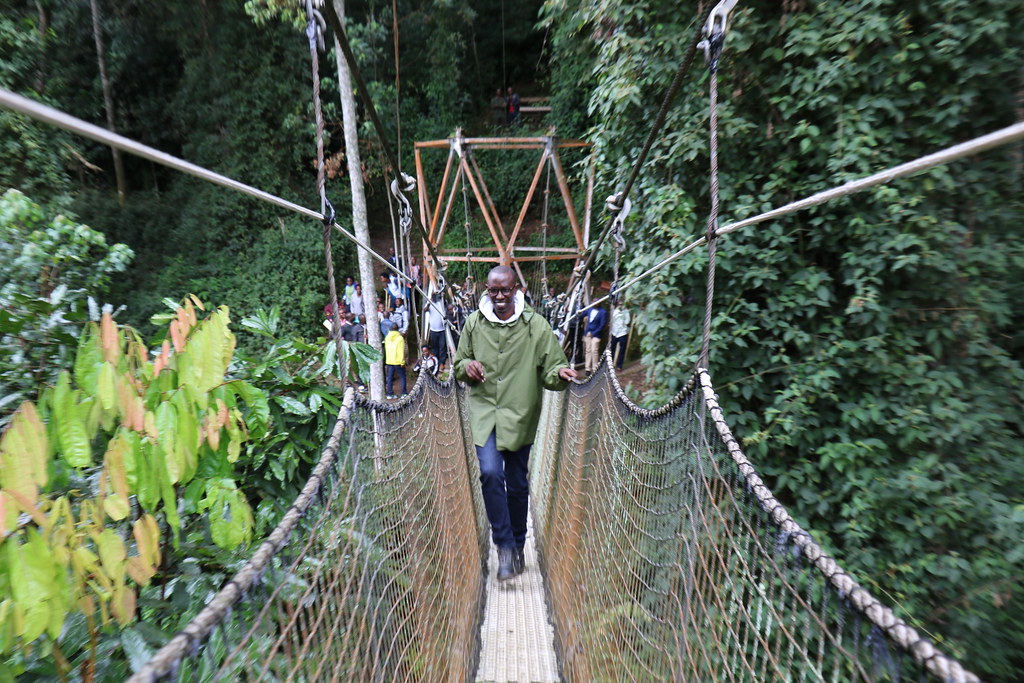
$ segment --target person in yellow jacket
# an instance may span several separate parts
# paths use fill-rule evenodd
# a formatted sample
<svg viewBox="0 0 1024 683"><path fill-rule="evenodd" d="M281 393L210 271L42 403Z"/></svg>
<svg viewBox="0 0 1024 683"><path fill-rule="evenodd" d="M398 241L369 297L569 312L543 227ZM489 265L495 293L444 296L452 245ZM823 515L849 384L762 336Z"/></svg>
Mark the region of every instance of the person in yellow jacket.
<svg viewBox="0 0 1024 683"><path fill-rule="evenodd" d="M481 472L480 478L484 502L499 560L496 578L504 582L525 569L524 547L527 530L529 454L536 435L540 413L542 388L562 391L577 374L571 367L549 323L525 303L515 272L505 265L490 270L487 280L487 295L482 298L479 307L466 321L453 364L456 377L467 384L470 424Z"/></svg>
<svg viewBox="0 0 1024 683"><path fill-rule="evenodd" d="M401 383L401 396L404 397L407 393L407 383L405 370L406 354L406 343L404 338L389 319L382 322L382 327L387 327L388 331L383 343L385 354L385 389L388 399L393 399L397 396L392 393L394 378L397 373Z"/></svg>

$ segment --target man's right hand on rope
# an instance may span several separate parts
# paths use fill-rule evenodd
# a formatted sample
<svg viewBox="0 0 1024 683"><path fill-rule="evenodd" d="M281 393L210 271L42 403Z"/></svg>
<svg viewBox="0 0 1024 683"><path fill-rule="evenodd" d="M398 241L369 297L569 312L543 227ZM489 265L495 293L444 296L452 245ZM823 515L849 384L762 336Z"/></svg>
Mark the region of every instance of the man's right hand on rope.
<svg viewBox="0 0 1024 683"><path fill-rule="evenodd" d="M466 367L466 373L469 378L479 382L485 382L485 372L483 364L479 361L473 360L468 363Z"/></svg>

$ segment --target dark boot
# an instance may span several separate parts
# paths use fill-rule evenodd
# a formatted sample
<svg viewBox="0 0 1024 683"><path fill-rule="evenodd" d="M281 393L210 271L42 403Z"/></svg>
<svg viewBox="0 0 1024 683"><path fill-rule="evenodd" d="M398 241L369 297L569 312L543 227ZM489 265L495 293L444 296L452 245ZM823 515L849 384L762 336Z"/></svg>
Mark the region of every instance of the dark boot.
<svg viewBox="0 0 1024 683"><path fill-rule="evenodd" d="M498 581L504 581L513 578L515 575L513 568L513 562L514 552L512 548L500 547L497 549L498 559L498 567L496 577Z"/></svg>
<svg viewBox="0 0 1024 683"><path fill-rule="evenodd" d="M525 571L525 556L523 547L519 546L514 549L513 559L512 561L513 571L515 575L519 575Z"/></svg>

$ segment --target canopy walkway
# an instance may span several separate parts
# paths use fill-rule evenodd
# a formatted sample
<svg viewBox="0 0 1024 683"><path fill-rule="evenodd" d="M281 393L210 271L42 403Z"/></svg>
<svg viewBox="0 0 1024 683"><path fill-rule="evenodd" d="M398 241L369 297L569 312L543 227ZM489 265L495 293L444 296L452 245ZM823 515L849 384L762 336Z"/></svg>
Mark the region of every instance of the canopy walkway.
<svg viewBox="0 0 1024 683"><path fill-rule="evenodd" d="M130 680L246 681L627 680L974 681L978 679L925 640L855 582L791 518L758 477L726 425L707 373L701 370L672 402L655 411L639 409L622 393L606 357L598 373L561 394L548 393L531 464L532 514L536 553L528 550L528 572L487 592L489 540L461 388L422 377L407 400L391 405L372 404L349 391L316 470L283 521L201 614ZM540 574L544 578L558 666L549 651L552 634L541 612ZM500 640L511 631L515 643Z"/></svg>
<svg viewBox="0 0 1024 683"><path fill-rule="evenodd" d="M461 387L422 377L408 398L389 406L356 397L350 388L314 473L279 525L199 615L134 675L131 680L358 681L519 680L618 681L826 681L978 680L863 589L795 522L762 481L725 423L707 371L699 369L675 400L655 411L638 408L621 392L606 355L599 372L561 394L548 394L531 465L533 534L524 574L500 587L487 581L490 544ZM720 227L718 220L716 76L728 12L736 0L724 0L707 7L623 189L606 200L611 216L595 240L588 240L569 281L570 305L560 313L561 329L604 298L583 305L579 293L606 239L614 246L612 295L617 295L699 246L708 245L709 263L700 367L707 367L718 237L1024 138L1022 122ZM698 49L704 49L709 66L710 210L706 234L622 283L618 271L631 189L666 118L668 107ZM316 21L312 2L307 3L317 125L319 213L0 89L0 105L322 222L332 308L338 312L329 234L335 230L366 251L373 252L339 224L324 190L323 121L320 111ZM417 229L435 273L444 270L430 231L439 224L415 221L406 196L416 185L401 172L392 184L405 240ZM324 7L393 170L401 171L360 77L339 20L329 2ZM493 230L498 252L509 251L516 240Z"/></svg>

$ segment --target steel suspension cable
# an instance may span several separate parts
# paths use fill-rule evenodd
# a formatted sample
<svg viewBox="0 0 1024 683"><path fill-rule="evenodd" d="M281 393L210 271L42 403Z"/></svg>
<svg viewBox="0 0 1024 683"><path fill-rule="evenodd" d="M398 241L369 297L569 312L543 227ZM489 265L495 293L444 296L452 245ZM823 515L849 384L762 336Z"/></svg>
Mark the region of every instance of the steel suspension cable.
<svg viewBox="0 0 1024 683"><path fill-rule="evenodd" d="M819 205L833 199L843 197L973 155L1001 146L1024 140L1024 121L911 161L812 195L742 220L731 222L715 230L716 236L722 236L743 228ZM578 314L609 299L611 295L621 292L643 281L669 264L707 243L708 239L706 235L698 238L621 285L611 294L595 301L578 312Z"/></svg>
<svg viewBox="0 0 1024 683"><path fill-rule="evenodd" d="M327 20L335 34L349 67L352 77L356 80L357 89L362 100L366 111L373 124L384 153L398 177L402 177L399 162L388 141L387 136L357 64L344 28L331 2L324 2L324 8ZM418 221L413 222L426 247L430 257L439 272L444 272L444 266L422 224Z"/></svg>
<svg viewBox="0 0 1024 683"><path fill-rule="evenodd" d="M670 86L666 93L653 125L622 189L617 195L622 198L628 197L661 129L664 124L669 109L691 66L701 39L704 25L716 6L716 3L709 3L696 25L696 30ZM612 229L614 218L609 218L604 228L593 245L587 248L588 254L579 272L584 272L590 269L598 251ZM569 284L571 290L577 276L575 271Z"/></svg>
<svg viewBox="0 0 1024 683"><path fill-rule="evenodd" d="M395 88L396 86L395 107L397 148L398 152L397 157L399 165L401 162L402 137L401 130L400 99L400 71L399 48L399 28L397 0L392 0L393 26L393 39L395 71ZM401 168L400 164L397 169L400 176L401 174Z"/></svg>
<svg viewBox="0 0 1024 683"><path fill-rule="evenodd" d="M115 147L132 154L186 174L241 193L321 222L325 221L325 214L308 208L280 197L130 139L30 99L0 88L0 106L7 108L105 145ZM406 281L411 281L410 277L394 266L385 258L338 223L332 219L331 227L386 268ZM422 289L414 285L417 291L425 295Z"/></svg>
<svg viewBox="0 0 1024 683"><path fill-rule="evenodd" d="M708 263L705 309L701 351L697 367L707 370L708 366L716 266L718 217L720 200L719 196L717 120L717 93L718 67L725 37L723 26L708 37L709 97L709 134L710 178L710 210L707 223Z"/></svg>

